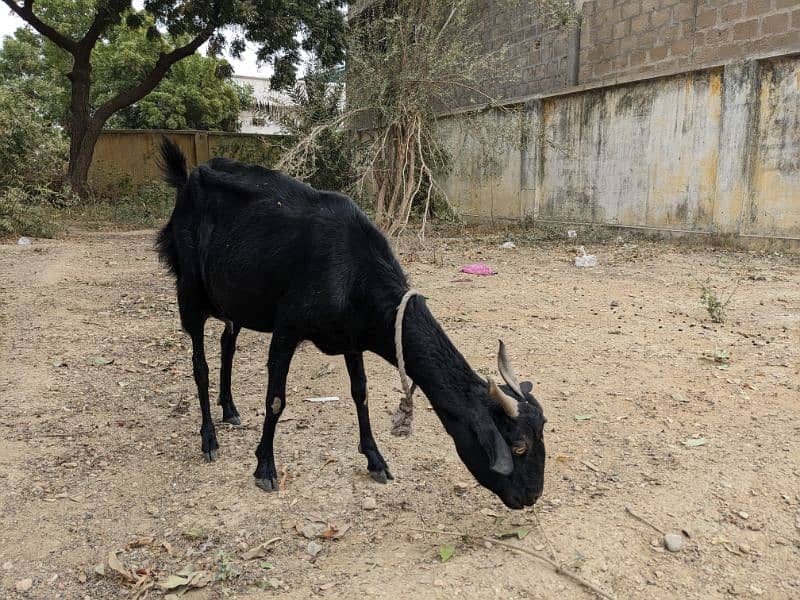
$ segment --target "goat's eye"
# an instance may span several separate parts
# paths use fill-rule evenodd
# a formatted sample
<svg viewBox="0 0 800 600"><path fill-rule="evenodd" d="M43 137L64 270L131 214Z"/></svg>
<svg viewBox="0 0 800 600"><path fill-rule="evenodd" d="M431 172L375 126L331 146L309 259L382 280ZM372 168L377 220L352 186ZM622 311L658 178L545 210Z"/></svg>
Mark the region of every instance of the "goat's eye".
<svg viewBox="0 0 800 600"><path fill-rule="evenodd" d="M523 443L524 444L515 445L512 450L516 455L522 455L526 453L527 451L527 446Z"/></svg>

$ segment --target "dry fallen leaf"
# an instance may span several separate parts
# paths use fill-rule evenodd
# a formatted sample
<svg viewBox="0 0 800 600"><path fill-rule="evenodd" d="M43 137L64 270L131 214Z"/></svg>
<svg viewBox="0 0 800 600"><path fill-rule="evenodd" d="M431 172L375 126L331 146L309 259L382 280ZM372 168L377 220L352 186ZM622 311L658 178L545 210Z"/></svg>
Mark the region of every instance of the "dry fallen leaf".
<svg viewBox="0 0 800 600"><path fill-rule="evenodd" d="M185 577L181 577L176 575L169 575L162 581L158 582L159 587L164 590L171 590L179 588L186 585L188 583L189 579Z"/></svg>
<svg viewBox="0 0 800 600"><path fill-rule="evenodd" d="M327 528L319 534L319 537L323 539L333 539L337 540L344 536L344 534L350 529L350 524L345 523L343 524L338 524L332 523L328 524Z"/></svg>
<svg viewBox="0 0 800 600"><path fill-rule="evenodd" d="M282 539L279 537L275 537L247 551L242 554L242 558L246 560L250 560L256 558L260 558L266 555L267 552L271 549L270 547Z"/></svg>
<svg viewBox="0 0 800 600"><path fill-rule="evenodd" d="M189 576L187 585L191 588L199 588L204 587L210 583L211 583L213 579L211 573L207 571L198 571L193 573Z"/></svg>
<svg viewBox="0 0 800 600"><path fill-rule="evenodd" d="M115 551L111 551L108 556L108 566L113 570L122 576L128 581L135 581L135 579L118 558Z"/></svg>

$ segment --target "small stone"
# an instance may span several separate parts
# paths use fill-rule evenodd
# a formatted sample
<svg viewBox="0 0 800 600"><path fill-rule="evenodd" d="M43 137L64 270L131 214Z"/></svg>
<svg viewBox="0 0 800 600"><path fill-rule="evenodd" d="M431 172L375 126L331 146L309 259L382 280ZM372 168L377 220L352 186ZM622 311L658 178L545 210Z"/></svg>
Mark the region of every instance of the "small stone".
<svg viewBox="0 0 800 600"><path fill-rule="evenodd" d="M739 546L739 550L743 553L748 555L751 551L751 547L746 543L741 543Z"/></svg>
<svg viewBox="0 0 800 600"><path fill-rule="evenodd" d="M2 566L3 569L6 570L11 570L13 567L13 563L10 561L6 561Z"/></svg>
<svg viewBox="0 0 800 600"><path fill-rule="evenodd" d="M755 585L751 585L750 588L750 592L754 595L759 596L764 594L764 590L759 587Z"/></svg>
<svg viewBox="0 0 800 600"><path fill-rule="evenodd" d="M441 579L437 579L433 581L433 585L436 587L444 587L445 584L444 581L440 580Z"/></svg>
<svg viewBox="0 0 800 600"><path fill-rule="evenodd" d="M484 544L483 544L486 549L491 549L493 548L493 544L491 542L487 541L485 541Z"/></svg>
<svg viewBox="0 0 800 600"><path fill-rule="evenodd" d="M324 546L313 540L308 543L307 550L308 554L314 557L322 551L323 547Z"/></svg>
<svg viewBox="0 0 800 600"><path fill-rule="evenodd" d="M454 486L454 490L457 494L462 495L463 495L468 491L469 487L469 483L461 481L457 482Z"/></svg>
<svg viewBox="0 0 800 600"><path fill-rule="evenodd" d="M27 578L16 582L15 587L18 593L22 593L26 592L30 590L33 584L32 578Z"/></svg>
<svg viewBox="0 0 800 600"><path fill-rule="evenodd" d="M612 308L617 307L619 306L619 302L616 300L612 300L610 304L610 305Z"/></svg>
<svg viewBox="0 0 800 600"><path fill-rule="evenodd" d="M746 520L749 518L749 514L747 512L743 511L740 511L736 514L738 514L738 516L744 520Z"/></svg>
<svg viewBox="0 0 800 600"><path fill-rule="evenodd" d="M375 510L377 507L377 503L374 497L366 497L362 502L362 508L365 510Z"/></svg>
<svg viewBox="0 0 800 600"><path fill-rule="evenodd" d="M665 548L671 552L679 552L682 548L684 544L684 539L680 534L670 533L664 536L664 544Z"/></svg>

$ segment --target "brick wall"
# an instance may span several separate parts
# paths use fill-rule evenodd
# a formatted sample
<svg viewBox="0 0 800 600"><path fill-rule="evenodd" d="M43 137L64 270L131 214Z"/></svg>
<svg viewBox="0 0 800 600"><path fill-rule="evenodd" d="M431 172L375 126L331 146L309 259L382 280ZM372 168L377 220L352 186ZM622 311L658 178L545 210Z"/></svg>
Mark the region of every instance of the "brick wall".
<svg viewBox="0 0 800 600"><path fill-rule="evenodd" d="M507 60L503 71L508 77L498 83L492 91L496 97L514 98L562 89L568 85L568 31L547 26L533 6L534 3L529 3L519 12L500 12L490 9L489 21L491 25L487 32L487 43L493 49L499 49L505 44L507 48Z"/></svg>
<svg viewBox="0 0 800 600"><path fill-rule="evenodd" d="M579 83L591 83L623 77L648 76L719 62L726 62L774 50L800 50L800 0L696 0L610 0L587 0L583 6Z"/></svg>
<svg viewBox="0 0 800 600"><path fill-rule="evenodd" d="M495 99L503 100L556 91L569 86L568 75L569 31L548 26L535 7L539 0L526 0L514 12L500 10L493 3L489 3L480 17L482 21L481 34L486 52L495 52L506 47L505 61L499 69L483 82L482 89ZM454 100L456 105L465 105L475 102L480 103L486 100L485 96L465 91Z"/></svg>

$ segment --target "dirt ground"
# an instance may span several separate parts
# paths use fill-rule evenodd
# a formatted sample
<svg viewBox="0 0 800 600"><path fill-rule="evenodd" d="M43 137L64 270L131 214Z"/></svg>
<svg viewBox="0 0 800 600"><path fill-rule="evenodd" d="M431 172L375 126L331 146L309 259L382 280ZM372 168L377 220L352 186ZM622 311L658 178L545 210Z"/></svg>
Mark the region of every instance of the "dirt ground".
<svg viewBox="0 0 800 600"><path fill-rule="evenodd" d="M480 373L494 375L497 338L505 339L519 375L532 379L548 420L546 490L535 512L511 512L470 477L424 397L418 394L414 436L405 439L390 436L390 418L400 396L397 371L374 356L367 357L373 430L397 480L383 487L367 477L366 460L357 451L357 425L343 361L303 345L291 366L288 404L276 437L277 462L286 477L281 493L269 495L254 487L252 474L264 407L267 335L242 331L234 365L233 392L244 423L240 429L218 423L220 455L216 463L203 463L188 338L180 331L172 284L152 253L153 232L75 233L62 240L0 245L0 517L0 596L42 598L162 597L161 584L197 584L184 598L328 597L499 598L592 598L592 594L543 563L494 543L415 529L457 531L493 538L548 556L553 548L558 562L617 598L800 598L800 269L797 257L640 242L591 245L600 262L596 268L578 269L571 262L573 247L555 243L502 250L497 241L438 239L432 249L403 253L402 263L457 346ZM713 324L699 301L701 284L708 278L722 294L740 280L722 325ZM658 531L627 513L626 506L665 532L687 532L681 551L666 552ZM460 264L485 259L500 272L489 279L460 275ZM206 338L212 374L218 369L220 323L213 323ZM341 400L322 404L305 401L313 396L339 396ZM267 542L262 557L247 559L245 552ZM455 552L443 563L439 551L449 545ZM299 530L312 536L326 529L311 545Z"/></svg>

